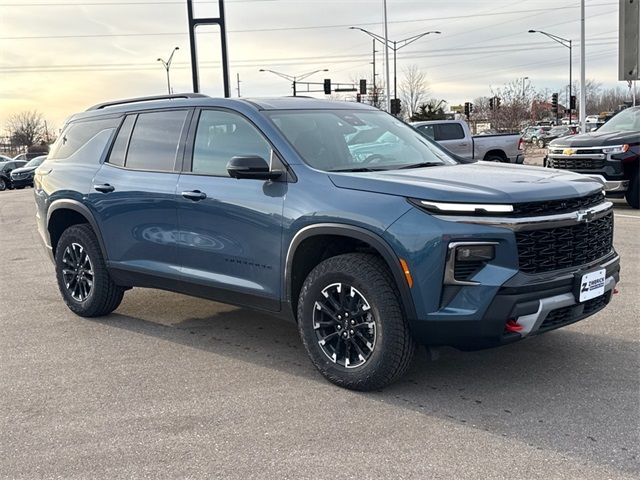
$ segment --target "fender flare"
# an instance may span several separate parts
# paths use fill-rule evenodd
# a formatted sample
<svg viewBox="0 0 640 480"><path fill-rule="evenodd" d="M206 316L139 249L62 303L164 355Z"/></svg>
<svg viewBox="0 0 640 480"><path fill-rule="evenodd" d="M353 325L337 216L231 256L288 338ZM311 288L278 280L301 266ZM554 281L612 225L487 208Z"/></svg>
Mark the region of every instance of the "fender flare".
<svg viewBox="0 0 640 480"><path fill-rule="evenodd" d="M416 319L416 312L412 296L398 257L389 244L380 236L366 229L350 225L335 223L322 223L307 226L299 230L294 236L289 245L285 259L284 272L284 283L285 301L292 309L292 281L293 259L298 246L305 240L311 237L322 235L338 235L353 238L368 243L378 252L387 264L392 274L399 291L404 310L409 320ZM295 312L291 311L293 318L295 318Z"/></svg>
<svg viewBox="0 0 640 480"><path fill-rule="evenodd" d="M48 234L50 235L49 227L52 215L55 211L63 209L75 211L87 219L97 238L104 260L108 261L107 253L100 229L99 228L94 216L90 209L79 201L70 199L60 199L52 202L47 211L46 225ZM52 248L53 247L50 237L49 242Z"/></svg>

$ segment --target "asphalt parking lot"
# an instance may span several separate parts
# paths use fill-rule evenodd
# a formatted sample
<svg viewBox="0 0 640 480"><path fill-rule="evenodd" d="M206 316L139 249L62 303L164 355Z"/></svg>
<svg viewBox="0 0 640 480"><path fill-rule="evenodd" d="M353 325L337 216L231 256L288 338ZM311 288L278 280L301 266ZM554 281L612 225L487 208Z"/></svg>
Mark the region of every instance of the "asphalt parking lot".
<svg viewBox="0 0 640 480"><path fill-rule="evenodd" d="M0 192L0 478L176 478L195 477L228 478L581 478L639 478L640 327L640 214L616 200L615 244L622 258L623 271L618 294L604 312L566 328L498 349L469 353L446 349L436 362L420 354L405 379L382 392L364 394L343 390L326 382L308 361L294 325L255 312L170 293L141 289L128 292L121 307L110 317L92 320L75 317L60 300L51 265L36 232L32 190Z"/></svg>

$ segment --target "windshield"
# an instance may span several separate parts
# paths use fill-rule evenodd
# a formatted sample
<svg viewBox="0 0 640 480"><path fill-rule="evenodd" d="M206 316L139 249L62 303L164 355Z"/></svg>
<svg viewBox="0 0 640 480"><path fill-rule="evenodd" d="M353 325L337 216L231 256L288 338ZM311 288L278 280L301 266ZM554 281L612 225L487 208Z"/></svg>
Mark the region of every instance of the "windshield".
<svg viewBox="0 0 640 480"><path fill-rule="evenodd" d="M601 127L597 130L599 132L609 133L614 132L640 132L640 108L632 108L624 110L615 116Z"/></svg>
<svg viewBox="0 0 640 480"><path fill-rule="evenodd" d="M412 128L388 114L380 111L342 110L297 110L293 111L275 111L268 114L272 120L299 153L308 165L324 171L373 171L436 165L452 165L456 163L451 157Z"/></svg>
<svg viewBox="0 0 640 480"><path fill-rule="evenodd" d="M26 168L31 167L36 167L43 163L43 162L46 158L46 156L39 156L41 157L37 157L28 162L24 167Z"/></svg>

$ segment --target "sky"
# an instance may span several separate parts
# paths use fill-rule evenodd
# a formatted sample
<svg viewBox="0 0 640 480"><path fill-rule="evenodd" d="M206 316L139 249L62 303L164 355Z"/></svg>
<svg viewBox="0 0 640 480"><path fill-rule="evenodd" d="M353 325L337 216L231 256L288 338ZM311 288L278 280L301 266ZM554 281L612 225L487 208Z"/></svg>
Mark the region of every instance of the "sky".
<svg viewBox="0 0 640 480"><path fill-rule="evenodd" d="M186 5L185 0L0 0L0 132L11 113L37 109L52 125L61 126L67 116L101 101L167 93L166 74L157 57L167 58L177 45L170 73L174 92L192 91ZM415 65L426 74L431 96L457 104L491 93L489 89L526 76L535 88L561 91L568 83L568 49L539 34L528 34L529 29L541 30L573 40L574 81L579 79L580 53L580 0L388 0L389 39L399 40L428 31L441 30L441 35L431 34L398 51L398 78L408 66ZM292 94L290 82L259 69L271 69L295 76L319 69L330 69L309 77L313 81L351 82L359 78L371 78L373 41L365 33L347 28L354 25L383 35L383 0L225 0L233 97L237 96L236 79L239 74L241 96L280 96ZM618 81L618 0L586 0L586 76L610 87L627 84ZM197 35L201 91L212 96L223 96L219 35L216 27L202 26ZM196 0L195 17L217 17L217 1ZM384 74L382 46L377 46L377 73Z"/></svg>

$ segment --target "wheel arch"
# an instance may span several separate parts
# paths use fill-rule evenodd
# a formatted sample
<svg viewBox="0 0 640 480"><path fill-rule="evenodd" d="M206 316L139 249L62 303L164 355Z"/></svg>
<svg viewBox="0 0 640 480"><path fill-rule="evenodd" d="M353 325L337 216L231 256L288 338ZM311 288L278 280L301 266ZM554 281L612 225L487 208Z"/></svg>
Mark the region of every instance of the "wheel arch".
<svg viewBox="0 0 640 480"><path fill-rule="evenodd" d="M85 223L90 225L98 241L103 257L107 260L107 254L100 230L96 221L91 211L79 201L68 199L62 199L52 202L47 211L47 220L46 222L51 248L54 255L58 241L63 232L71 226Z"/></svg>
<svg viewBox="0 0 640 480"><path fill-rule="evenodd" d="M506 161L508 158L504 150L500 149L494 149L487 151L484 156L483 160L485 160L488 158L495 156L499 157Z"/></svg>
<svg viewBox="0 0 640 480"><path fill-rule="evenodd" d="M321 237L341 237L348 241L360 242L370 247L383 259L392 275L399 291L404 311L408 318L412 319L416 317L412 296L398 257L392 248L382 237L364 228L342 224L324 223L307 226L301 229L295 234L289 245L285 259L284 272L284 283L285 301L291 310L292 318L297 319L297 304L296 281L301 285L305 278L294 278L294 269L296 257L300 247L304 245L306 241ZM309 271L323 259L322 258L308 269Z"/></svg>

